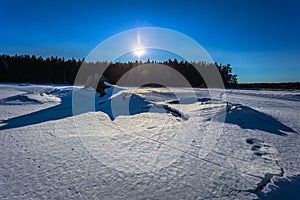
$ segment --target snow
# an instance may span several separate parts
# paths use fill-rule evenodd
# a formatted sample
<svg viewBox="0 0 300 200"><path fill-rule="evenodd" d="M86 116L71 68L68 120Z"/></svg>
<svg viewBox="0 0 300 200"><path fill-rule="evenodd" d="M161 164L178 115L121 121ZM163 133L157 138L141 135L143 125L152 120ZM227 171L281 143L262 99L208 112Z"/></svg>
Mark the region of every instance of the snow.
<svg viewBox="0 0 300 200"><path fill-rule="evenodd" d="M295 188L299 185L300 165L300 126L299 122L300 116L300 90L280 90L276 91L260 90L235 90L217 91L220 98L211 98L210 91L203 89L181 88L136 88L112 86L106 90L107 94L102 97L91 88L84 89L80 86L56 85L10 84L0 84L0 195L0 199L40 199L44 198L59 199L230 199L252 199L261 198L272 199L288 193L290 199L298 195Z"/></svg>

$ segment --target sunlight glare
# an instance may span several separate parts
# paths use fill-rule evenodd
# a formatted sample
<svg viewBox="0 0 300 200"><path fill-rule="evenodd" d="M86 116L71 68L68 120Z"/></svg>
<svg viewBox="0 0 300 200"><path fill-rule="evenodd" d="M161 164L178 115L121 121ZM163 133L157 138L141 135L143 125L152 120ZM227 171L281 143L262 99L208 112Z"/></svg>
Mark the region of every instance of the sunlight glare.
<svg viewBox="0 0 300 200"><path fill-rule="evenodd" d="M145 54L145 49L143 48L137 48L133 50L134 55L135 55L140 58L142 56Z"/></svg>

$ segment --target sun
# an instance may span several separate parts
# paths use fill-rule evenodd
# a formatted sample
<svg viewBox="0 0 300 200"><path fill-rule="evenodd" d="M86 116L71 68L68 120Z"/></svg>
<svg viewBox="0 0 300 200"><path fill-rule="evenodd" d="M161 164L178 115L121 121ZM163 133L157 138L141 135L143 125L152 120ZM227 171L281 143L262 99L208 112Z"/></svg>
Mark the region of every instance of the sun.
<svg viewBox="0 0 300 200"><path fill-rule="evenodd" d="M134 55L138 57L139 58L143 56L143 54L144 56L146 52L144 48L140 47L138 48L136 48L132 50Z"/></svg>
<svg viewBox="0 0 300 200"><path fill-rule="evenodd" d="M136 41L132 47L131 51L134 56L140 60L146 53L146 49L144 45L145 45L145 41L141 39L141 36L139 32L138 32L136 37Z"/></svg>

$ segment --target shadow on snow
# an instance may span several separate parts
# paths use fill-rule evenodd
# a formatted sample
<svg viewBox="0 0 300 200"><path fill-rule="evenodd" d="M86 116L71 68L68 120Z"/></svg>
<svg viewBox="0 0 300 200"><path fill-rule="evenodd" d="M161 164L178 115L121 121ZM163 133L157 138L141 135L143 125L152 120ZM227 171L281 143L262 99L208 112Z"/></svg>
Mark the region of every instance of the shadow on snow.
<svg viewBox="0 0 300 200"><path fill-rule="evenodd" d="M241 105L237 105L235 109L233 109L226 113L225 123L235 124L245 129L259 130L278 135L285 136L287 132L296 133L293 129L283 124L271 116L246 106ZM151 107L151 103L137 95L131 94L127 100L128 106L125 111L123 106L117 102L113 112L109 95L105 95L101 104L99 102L98 93L94 93L96 102L95 105L95 110L105 112L113 121L117 116L124 115L132 115L147 112L170 113L174 116L185 119L184 113L179 111L170 109L169 105L163 105L158 107L155 105ZM57 120L73 116L71 95L65 95L61 97L61 104L45 109L6 120L1 122L0 130L10 129L32 125L41 123L53 120ZM88 112L88 110L83 110L75 114L78 114ZM168 102L171 103L178 103L176 102ZM201 102L201 99L197 100ZM123 99L127 97L122 97Z"/></svg>
<svg viewBox="0 0 300 200"><path fill-rule="evenodd" d="M109 117L112 120L121 115L133 115L146 112L169 113L176 117L179 117L186 120L186 116L179 111L173 109L166 105L157 106L152 104L146 100L137 95L133 94L127 96L126 94L120 99L124 100L116 100L112 110L112 99L109 98L111 94L101 98L102 102L99 102L99 93L93 93L95 100L95 106L91 108L91 106L84 103L84 97L82 100L81 105L79 105L78 109L72 110L72 95L64 95L61 99L60 104L55 106L34 112L2 121L0 125L0 130L10 129L22 127L41 123L53 120L57 120L92 111L100 111L106 113ZM129 106L127 108L124 104ZM33 103L39 103L37 102L30 102ZM28 102L28 99L25 101Z"/></svg>
<svg viewBox="0 0 300 200"><path fill-rule="evenodd" d="M10 129L15 128L27 126L37 124L44 122L53 120L57 120L68 117L72 116L72 108L71 101L68 101L69 97L62 97L61 99L61 103L58 105L48 108L31 113L23 115L17 117L2 121L0 125L0 130Z"/></svg>
<svg viewBox="0 0 300 200"><path fill-rule="evenodd" d="M239 126L243 129L248 129L265 131L266 132L283 136L287 135L286 132L295 133L296 133L293 129L283 124L282 123L271 116L259 111L247 106L240 105L236 105L236 108L227 112L225 122L228 123L235 124Z"/></svg>

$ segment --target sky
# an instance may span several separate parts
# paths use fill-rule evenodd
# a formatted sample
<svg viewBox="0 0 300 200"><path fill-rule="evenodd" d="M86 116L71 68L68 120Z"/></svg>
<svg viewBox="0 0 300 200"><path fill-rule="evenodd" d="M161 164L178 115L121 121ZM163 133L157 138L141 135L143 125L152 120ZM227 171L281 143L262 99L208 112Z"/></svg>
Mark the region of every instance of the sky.
<svg viewBox="0 0 300 200"><path fill-rule="evenodd" d="M230 63L240 82L277 82L300 81L300 1L296 0L158 0L128 0L124 1L110 0L86 1L74 0L51 0L46 1L34 0L0 0L0 54L33 54L44 57L55 56L69 58L74 57L78 59L86 57L99 43L116 34L130 29L142 27L161 27L178 31L192 38L200 44L216 62L225 64Z"/></svg>

